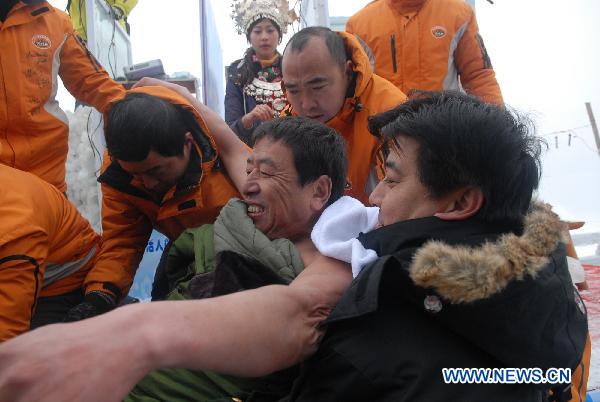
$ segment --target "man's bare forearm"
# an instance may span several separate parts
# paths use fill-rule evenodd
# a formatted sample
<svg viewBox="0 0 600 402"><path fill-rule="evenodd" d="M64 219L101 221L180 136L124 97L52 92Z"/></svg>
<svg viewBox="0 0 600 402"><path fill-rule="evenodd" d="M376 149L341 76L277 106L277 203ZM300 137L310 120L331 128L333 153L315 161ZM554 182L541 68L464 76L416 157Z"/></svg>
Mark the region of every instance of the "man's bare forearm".
<svg viewBox="0 0 600 402"><path fill-rule="evenodd" d="M319 262L306 268L290 286L273 285L210 299L145 303L123 307L104 315L72 324L49 325L14 339L0 346L0 401L52 401L59 400L82 401L120 401L147 372L164 367L179 367L212 371L241 376L261 376L297 363L315 351L321 334L318 327L351 281L350 269L344 264L323 257Z"/></svg>

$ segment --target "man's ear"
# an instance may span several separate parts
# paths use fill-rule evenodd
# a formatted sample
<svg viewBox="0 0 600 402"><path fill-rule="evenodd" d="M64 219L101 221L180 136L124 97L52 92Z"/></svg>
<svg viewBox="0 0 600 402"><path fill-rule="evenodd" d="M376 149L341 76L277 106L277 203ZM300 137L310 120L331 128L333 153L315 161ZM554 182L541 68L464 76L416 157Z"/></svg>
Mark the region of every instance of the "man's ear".
<svg viewBox="0 0 600 402"><path fill-rule="evenodd" d="M347 60L345 63L344 70L344 74L346 78L347 81L350 82L353 76L354 70L354 64L352 60Z"/></svg>
<svg viewBox="0 0 600 402"><path fill-rule="evenodd" d="M453 192L448 195L448 200L447 205L443 212L439 212L433 215L441 220L454 221L465 220L475 215L482 207L484 200L483 193L479 188L469 186Z"/></svg>
<svg viewBox="0 0 600 402"><path fill-rule="evenodd" d="M326 175L322 175L312 183L311 182L312 190L311 206L314 211L321 211L325 206L329 200L331 196L332 182L330 177Z"/></svg>

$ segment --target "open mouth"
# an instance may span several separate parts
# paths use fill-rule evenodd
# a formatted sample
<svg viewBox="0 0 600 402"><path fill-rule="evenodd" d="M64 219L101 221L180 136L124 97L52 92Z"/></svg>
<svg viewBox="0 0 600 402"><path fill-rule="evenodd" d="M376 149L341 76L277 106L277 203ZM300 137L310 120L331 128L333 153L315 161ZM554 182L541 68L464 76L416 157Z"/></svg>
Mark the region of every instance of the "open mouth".
<svg viewBox="0 0 600 402"><path fill-rule="evenodd" d="M249 217L253 218L257 217L261 215L265 212L265 208L261 206L255 205L248 205L247 209L247 213Z"/></svg>

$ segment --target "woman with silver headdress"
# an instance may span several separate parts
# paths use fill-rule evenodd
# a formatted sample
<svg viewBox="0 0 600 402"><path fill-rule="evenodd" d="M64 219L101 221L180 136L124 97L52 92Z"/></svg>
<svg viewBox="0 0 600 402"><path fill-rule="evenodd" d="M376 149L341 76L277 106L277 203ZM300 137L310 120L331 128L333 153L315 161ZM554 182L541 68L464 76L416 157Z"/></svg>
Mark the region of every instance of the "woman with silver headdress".
<svg viewBox="0 0 600 402"><path fill-rule="evenodd" d="M234 61L227 69L227 82L225 100L225 120L235 133L247 144L252 145L252 132L260 123L279 115L287 103L286 99L281 87L281 56L277 50L277 46L281 43L282 35L286 33L287 27L291 22L287 0L234 0L232 16L239 34L245 34L247 39L251 46L247 49L242 59Z"/></svg>

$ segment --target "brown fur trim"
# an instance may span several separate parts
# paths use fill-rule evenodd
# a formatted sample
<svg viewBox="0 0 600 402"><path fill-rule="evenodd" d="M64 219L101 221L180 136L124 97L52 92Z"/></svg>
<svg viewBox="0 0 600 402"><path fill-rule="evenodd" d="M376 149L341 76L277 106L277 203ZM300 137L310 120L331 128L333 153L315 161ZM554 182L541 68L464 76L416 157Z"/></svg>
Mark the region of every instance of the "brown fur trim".
<svg viewBox="0 0 600 402"><path fill-rule="evenodd" d="M432 241L425 244L414 256L410 268L410 275L413 281L421 287L432 288L441 296L453 303L469 302L486 298L501 291L513 280L522 280L526 275L534 277L548 263L548 257L564 237L567 227L551 210L550 205L534 202L525 218L524 231L521 237L511 233L502 236L494 243L487 243L477 247L450 246L442 242Z"/></svg>

